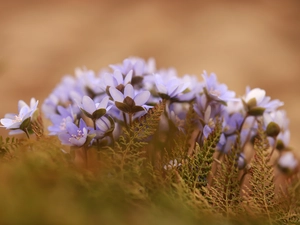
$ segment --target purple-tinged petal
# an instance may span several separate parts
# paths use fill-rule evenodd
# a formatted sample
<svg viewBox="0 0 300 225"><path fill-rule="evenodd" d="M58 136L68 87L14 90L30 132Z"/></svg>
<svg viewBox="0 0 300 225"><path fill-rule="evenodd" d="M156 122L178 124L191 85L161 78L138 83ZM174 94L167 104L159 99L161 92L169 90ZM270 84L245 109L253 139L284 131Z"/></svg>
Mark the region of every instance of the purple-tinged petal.
<svg viewBox="0 0 300 225"><path fill-rule="evenodd" d="M66 130L67 130L69 134L75 134L76 135L78 130L80 129L74 124L75 123L69 122L67 123L66 124Z"/></svg>
<svg viewBox="0 0 300 225"><path fill-rule="evenodd" d="M148 91L143 91L139 93L134 97L135 104L141 106L143 105L149 100L150 96L150 92Z"/></svg>
<svg viewBox="0 0 300 225"><path fill-rule="evenodd" d="M87 126L84 120L81 118L79 122L79 129L82 130L85 128L87 128Z"/></svg>
<svg viewBox="0 0 300 225"><path fill-rule="evenodd" d="M134 90L132 85L131 84L127 84L125 87L124 91L124 95L125 99L127 96L131 98L132 100L134 97Z"/></svg>
<svg viewBox="0 0 300 225"><path fill-rule="evenodd" d="M98 109L105 108L103 109L107 108L108 103L109 99L109 97L107 96L105 96L98 105L97 108Z"/></svg>
<svg viewBox="0 0 300 225"><path fill-rule="evenodd" d="M8 127L12 125L13 123L14 125L14 121L11 119L7 118L3 118L2 120L1 118L1 123L3 126L4 127Z"/></svg>
<svg viewBox="0 0 300 225"><path fill-rule="evenodd" d="M23 100L19 100L18 105L18 109L20 112L21 108L23 108L25 106L29 107Z"/></svg>
<svg viewBox="0 0 300 225"><path fill-rule="evenodd" d="M136 61L136 62L134 66L135 71L135 75L142 75L144 70L144 66L145 66L143 61L140 60Z"/></svg>
<svg viewBox="0 0 300 225"><path fill-rule="evenodd" d="M66 145L70 145L71 147L72 143L70 141L71 136L67 133L63 132L65 133L60 133L59 132L58 137L61 142L61 144Z"/></svg>
<svg viewBox="0 0 300 225"><path fill-rule="evenodd" d="M109 90L111 97L112 95L113 100L119 102L123 102L124 98L124 96L120 91L113 87L110 87Z"/></svg>
<svg viewBox="0 0 300 225"><path fill-rule="evenodd" d="M167 94L167 89L164 85L156 83L156 88L157 86L158 93L165 94Z"/></svg>
<svg viewBox="0 0 300 225"><path fill-rule="evenodd" d="M133 70L130 70L127 74L124 80L124 85L127 85L125 84L131 83L132 78L133 74Z"/></svg>
<svg viewBox="0 0 300 225"><path fill-rule="evenodd" d="M207 123L209 121L211 114L211 106L209 105L206 110L204 116L204 121Z"/></svg>
<svg viewBox="0 0 300 225"><path fill-rule="evenodd" d="M116 70L115 72L114 70L114 78L115 78L117 82L117 86L118 85L123 83L123 76L120 70Z"/></svg>
<svg viewBox="0 0 300 225"><path fill-rule="evenodd" d="M97 126L100 130L105 132L108 128L109 130L110 124L109 120L105 117L103 117L96 121L96 124Z"/></svg>
<svg viewBox="0 0 300 225"><path fill-rule="evenodd" d="M82 108L86 111L91 114L95 111L96 111L96 107L94 101L88 96L84 96L82 100Z"/></svg>
<svg viewBox="0 0 300 225"><path fill-rule="evenodd" d="M207 125L205 125L203 129L203 134L205 137L206 139L212 131L212 129Z"/></svg>

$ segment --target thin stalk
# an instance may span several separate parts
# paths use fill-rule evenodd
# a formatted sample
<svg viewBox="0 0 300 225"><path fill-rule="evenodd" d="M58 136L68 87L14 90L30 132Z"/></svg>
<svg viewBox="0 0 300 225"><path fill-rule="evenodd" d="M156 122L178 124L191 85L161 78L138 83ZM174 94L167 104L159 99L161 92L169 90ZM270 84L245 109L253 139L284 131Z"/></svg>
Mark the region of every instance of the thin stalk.
<svg viewBox="0 0 300 225"><path fill-rule="evenodd" d="M272 156L275 150L277 141L277 137L274 137L276 138L272 138L274 139L274 143L272 147L272 148L269 158L271 159Z"/></svg>
<svg viewBox="0 0 300 225"><path fill-rule="evenodd" d="M28 128L26 128L22 131L24 131L28 139L30 139L29 132L28 133Z"/></svg>
<svg viewBox="0 0 300 225"><path fill-rule="evenodd" d="M242 123L239 129L239 133L241 133L243 126L245 122L249 115L247 114L242 122Z"/></svg>
<svg viewBox="0 0 300 225"><path fill-rule="evenodd" d="M112 132L109 136L112 142L112 148L114 148L115 142Z"/></svg>
<svg viewBox="0 0 300 225"><path fill-rule="evenodd" d="M128 114L129 116L129 125L131 128L132 125L133 120L132 122L133 119L133 114L132 113Z"/></svg>
<svg viewBox="0 0 300 225"><path fill-rule="evenodd" d="M242 185L244 181L246 176L248 173L247 169L244 169L244 172L241 178L239 183L241 187L241 185Z"/></svg>
<svg viewBox="0 0 300 225"><path fill-rule="evenodd" d="M128 131L128 127L126 115L123 111L123 118L125 125L125 126Z"/></svg>

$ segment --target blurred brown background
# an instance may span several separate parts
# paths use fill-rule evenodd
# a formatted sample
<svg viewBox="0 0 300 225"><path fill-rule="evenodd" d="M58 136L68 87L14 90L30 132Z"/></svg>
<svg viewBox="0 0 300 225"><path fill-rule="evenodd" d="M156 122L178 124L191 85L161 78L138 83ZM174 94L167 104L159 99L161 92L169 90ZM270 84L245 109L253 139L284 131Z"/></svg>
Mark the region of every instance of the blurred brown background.
<svg viewBox="0 0 300 225"><path fill-rule="evenodd" d="M127 56L155 57L158 67L176 67L180 75L187 73L200 75L204 69L217 74L220 82L225 83L240 96L244 94L246 85L265 89L272 98L278 98L285 102L285 108L291 121L292 145L296 150L300 145L299 131L300 123L300 109L299 105L300 89L300 0L275 1L170 1L55 1L1 1L0 3L0 100L1 104L0 115L1 119L8 112L17 112L17 100L22 99L28 102L31 97L39 99L41 103L65 74L73 74L74 68L84 66L97 71L108 64L121 62ZM0 129L1 134L6 134L6 130Z"/></svg>

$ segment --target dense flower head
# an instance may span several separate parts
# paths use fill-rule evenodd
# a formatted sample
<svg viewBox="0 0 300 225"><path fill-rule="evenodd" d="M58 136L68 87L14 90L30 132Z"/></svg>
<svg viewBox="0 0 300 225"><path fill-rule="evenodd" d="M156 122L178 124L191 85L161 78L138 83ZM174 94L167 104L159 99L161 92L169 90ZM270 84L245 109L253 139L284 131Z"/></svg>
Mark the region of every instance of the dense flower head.
<svg viewBox="0 0 300 225"><path fill-rule="evenodd" d="M282 152L289 149L290 133L288 126L289 122L284 111L277 109L284 104L278 100L272 100L266 95L266 91L260 88L246 89L246 93L242 98L237 98L235 92L229 90L226 84L220 83L214 73L208 74L205 70L201 76L184 74L184 76L179 76L175 68L161 68L157 69L154 59L145 60L137 57L126 58L121 64L112 64L97 73L92 70L84 68L75 69L75 76L66 75L45 100L42 106L43 114L53 123L48 127L49 135L57 135L62 144L75 147L86 147L107 145L114 146L115 140L127 130L127 134L132 132L131 127L142 122L146 114L152 114L148 111L156 105L162 105L164 109L159 118L156 130L157 134L149 136L147 140L158 139L162 143L181 135L189 135L194 147L197 143L201 148L210 136L218 134L214 148L221 154L229 154L235 145L242 151L237 154L237 166L241 169L245 168L246 163L244 151L247 144L253 144L261 125L268 138L270 146ZM1 121L2 126L10 130L10 134L26 132L27 136L33 132L31 124L36 118L38 102L33 98L28 106L23 100L18 102L18 114L7 114ZM283 167L290 161L292 166L296 164L289 155L280 157L278 163ZM164 169L177 168L182 165L176 161L168 159Z"/></svg>

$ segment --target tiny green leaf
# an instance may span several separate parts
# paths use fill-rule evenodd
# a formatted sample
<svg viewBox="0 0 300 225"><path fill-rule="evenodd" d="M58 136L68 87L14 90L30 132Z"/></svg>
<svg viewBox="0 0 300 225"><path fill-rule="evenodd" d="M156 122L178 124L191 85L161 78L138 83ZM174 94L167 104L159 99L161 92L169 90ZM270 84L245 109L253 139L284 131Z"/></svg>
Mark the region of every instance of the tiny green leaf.
<svg viewBox="0 0 300 225"><path fill-rule="evenodd" d="M100 109L99 109L93 112L92 117L93 120L96 120L100 118L104 115L106 114L106 109L102 108Z"/></svg>

